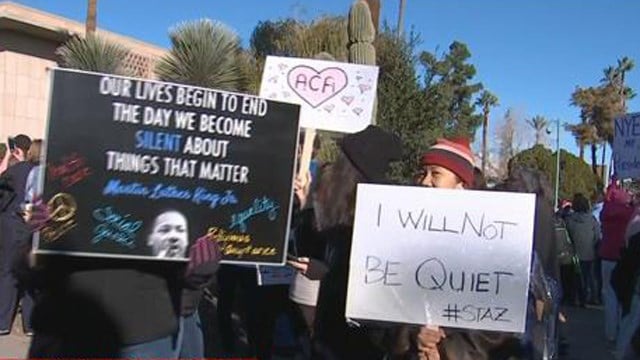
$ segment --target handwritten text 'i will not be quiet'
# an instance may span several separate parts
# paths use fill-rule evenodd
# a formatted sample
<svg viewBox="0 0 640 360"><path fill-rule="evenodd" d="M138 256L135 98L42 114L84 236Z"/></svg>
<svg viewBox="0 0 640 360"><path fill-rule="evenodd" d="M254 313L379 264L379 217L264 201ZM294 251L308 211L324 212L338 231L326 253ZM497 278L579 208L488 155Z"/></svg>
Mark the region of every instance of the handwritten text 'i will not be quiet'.
<svg viewBox="0 0 640 360"><path fill-rule="evenodd" d="M499 219L492 219L484 213L474 213L465 211L455 215L451 215L434 212L429 212L426 208L412 210L400 209L389 211L379 204L377 210L377 218L376 223L378 227L385 226L383 222L391 220L391 224L399 227L403 229L436 233L445 233L456 234L462 236L468 235L487 240L503 239L517 229L518 223Z"/></svg>

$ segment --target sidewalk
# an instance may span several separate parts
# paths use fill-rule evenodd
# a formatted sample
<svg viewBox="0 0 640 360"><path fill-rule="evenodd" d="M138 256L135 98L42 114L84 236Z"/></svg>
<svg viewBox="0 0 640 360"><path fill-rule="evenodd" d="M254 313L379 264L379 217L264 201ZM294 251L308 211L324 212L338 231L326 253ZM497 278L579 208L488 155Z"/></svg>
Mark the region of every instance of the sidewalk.
<svg viewBox="0 0 640 360"><path fill-rule="evenodd" d="M613 359L613 354L607 350L604 333L604 316L602 308L578 308L570 307L565 309L568 320L566 324L561 327L561 333L567 344L567 354L560 357L563 360L606 360Z"/></svg>
<svg viewBox="0 0 640 360"><path fill-rule="evenodd" d="M24 335L21 327L22 321L19 314L15 319L11 335L0 336L0 357L7 358L22 359L26 358L31 338Z"/></svg>

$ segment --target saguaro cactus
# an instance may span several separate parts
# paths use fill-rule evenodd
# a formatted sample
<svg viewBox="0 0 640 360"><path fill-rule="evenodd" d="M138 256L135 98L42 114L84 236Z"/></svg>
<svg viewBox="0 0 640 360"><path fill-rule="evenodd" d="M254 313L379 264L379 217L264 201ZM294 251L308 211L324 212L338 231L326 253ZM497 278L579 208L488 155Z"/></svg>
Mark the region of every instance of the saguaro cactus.
<svg viewBox="0 0 640 360"><path fill-rule="evenodd" d="M349 13L348 29L349 41L349 62L357 64L372 65L376 65L376 52L373 44L376 34L375 27L373 23L369 6L365 0L358 0L352 6ZM372 123L376 124L377 103L377 99L375 100L372 116Z"/></svg>
<svg viewBox="0 0 640 360"><path fill-rule="evenodd" d="M351 8L349 14L348 30L349 38L349 60L351 63L375 65L375 47L372 45L375 38L375 28L373 24L368 4L363 0L358 0Z"/></svg>

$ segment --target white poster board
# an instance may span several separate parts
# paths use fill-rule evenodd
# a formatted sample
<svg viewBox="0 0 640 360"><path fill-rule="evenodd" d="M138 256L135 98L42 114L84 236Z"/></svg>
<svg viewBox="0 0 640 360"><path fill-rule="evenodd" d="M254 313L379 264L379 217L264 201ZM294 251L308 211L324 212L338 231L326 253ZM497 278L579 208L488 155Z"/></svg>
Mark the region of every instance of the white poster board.
<svg viewBox="0 0 640 360"><path fill-rule="evenodd" d="M373 66L308 59L267 56L259 95L268 99L297 104L301 105L300 120L300 127L347 133L353 133L362 130L371 124L374 101L377 89L378 67Z"/></svg>
<svg viewBox="0 0 640 360"><path fill-rule="evenodd" d="M615 124L613 147L615 173L619 179L626 179L631 178L635 179L640 178L640 113L631 113L616 119Z"/></svg>
<svg viewBox="0 0 640 360"><path fill-rule="evenodd" d="M359 184L358 188L350 266L346 314L347 318L358 319L511 332L524 332L532 248L535 195L528 194L434 189L419 187Z"/></svg>

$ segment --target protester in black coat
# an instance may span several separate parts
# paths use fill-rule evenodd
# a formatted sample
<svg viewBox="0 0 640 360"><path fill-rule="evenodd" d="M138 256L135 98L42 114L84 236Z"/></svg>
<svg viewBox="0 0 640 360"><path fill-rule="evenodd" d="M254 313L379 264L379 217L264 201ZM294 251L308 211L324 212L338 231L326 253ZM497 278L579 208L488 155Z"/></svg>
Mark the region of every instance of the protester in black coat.
<svg viewBox="0 0 640 360"><path fill-rule="evenodd" d="M327 246L323 259L301 258L288 262L308 277L322 280L318 297L314 344L314 359L381 359L384 355L383 345L373 340L374 331L365 327L353 327L348 325L345 314L349 262L355 205L355 196L358 183L378 183L385 182L385 176L391 161L400 159L401 147L399 139L374 126L370 126L361 132L345 136L340 143L341 151L335 163L325 171L319 185L317 200L314 205L319 234Z"/></svg>
<svg viewBox="0 0 640 360"><path fill-rule="evenodd" d="M128 357L155 357L174 358L180 346L177 342L182 290L186 287L197 290L209 281L216 270L219 254L217 246L200 246L211 239L202 237L190 249L190 260L189 264L148 261L111 259L97 259L61 256L47 256L39 259L31 277L39 288L40 293L33 315L34 335L28 357L37 358L66 357L74 358L83 357L105 358ZM50 218L46 204L38 203L34 207L30 225L36 227ZM188 312L189 304L185 303L185 308Z"/></svg>
<svg viewBox="0 0 640 360"><path fill-rule="evenodd" d="M9 334L15 313L15 307L19 293L24 291L13 271L14 260L20 248L20 240L25 238L24 233L24 222L21 215L21 207L24 201L27 178L34 165L27 160L27 153L32 141L24 135L19 135L12 139L14 146L11 154L17 162L10 166L0 177L2 192L0 196L1 201L0 216L0 335ZM26 314L30 313L31 300L27 299L23 307L27 308ZM26 332L31 332L28 315L24 325Z"/></svg>

